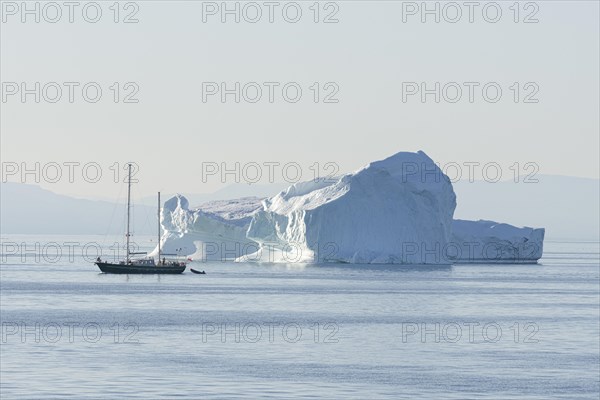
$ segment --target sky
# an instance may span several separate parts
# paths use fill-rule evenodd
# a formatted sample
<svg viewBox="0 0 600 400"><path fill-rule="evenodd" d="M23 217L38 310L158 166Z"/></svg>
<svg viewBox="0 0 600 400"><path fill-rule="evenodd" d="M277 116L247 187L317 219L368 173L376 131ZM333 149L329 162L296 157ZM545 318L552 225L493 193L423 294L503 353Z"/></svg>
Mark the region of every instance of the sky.
<svg viewBox="0 0 600 400"><path fill-rule="evenodd" d="M477 179L511 179L538 174L599 178L599 2L575 1L501 2L477 2L471 16L464 3L428 2L429 10L438 7L439 15L423 13L422 2L379 1L275 2L269 23L269 8L262 2L227 2L227 7L239 9L239 15L222 13L222 2L178 1L147 1L125 2L78 2L69 21L69 9L59 3L26 2L39 15L23 13L21 2L3 2L0 47L0 76L2 83L0 137L3 180L37 184L58 193L91 198L113 197L120 189L126 162L135 162L136 190L142 195L164 192L208 193L233 183L290 182L349 172L399 151L423 151L454 175L466 180L471 170Z"/></svg>

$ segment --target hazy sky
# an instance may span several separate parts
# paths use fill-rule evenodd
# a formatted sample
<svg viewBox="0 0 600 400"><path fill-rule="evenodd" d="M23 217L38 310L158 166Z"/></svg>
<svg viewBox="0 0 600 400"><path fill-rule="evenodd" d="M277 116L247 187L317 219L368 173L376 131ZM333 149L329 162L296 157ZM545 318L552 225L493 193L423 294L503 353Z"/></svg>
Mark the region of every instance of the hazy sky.
<svg viewBox="0 0 600 400"><path fill-rule="evenodd" d="M303 179L311 179L317 161L320 173L353 171L364 164L402 150L423 150L439 163L496 162L502 167L503 179L511 179L515 161L522 173L526 162L534 163L540 174L599 177L599 3L595 1L554 1L520 2L517 16L512 2L479 2L469 23L469 8L461 6L462 17L454 24L457 10L440 1L440 22L420 13L421 2L367 1L320 2L317 24L313 2L279 2L274 8L274 22L269 24L269 8L261 1L250 6L240 2L240 23L230 15L210 14L222 3L141 1L121 5L117 23L112 1L98 2L103 14L96 24L83 19L84 1L73 12L74 23L69 23L68 7L61 6L62 18L55 24L56 10L40 2L40 23L34 21L35 15L22 15L20 2L2 2L1 57L2 104L1 117L1 155L3 167L61 164L64 177L53 183L53 167L47 167L47 179L40 175L40 185L58 192L86 197L109 196L116 192L111 165L134 160L139 166L140 192L210 192L236 180L232 173L222 178L220 172L202 179L203 161L232 168L240 161L240 180L254 179L257 163L266 184L269 170L265 163L278 162L272 169L274 181L282 181L284 163L300 164ZM219 94L202 98L211 87L204 82L226 83L229 89L257 81L263 97L254 104L256 85L247 85L239 104L230 93L222 103ZM96 163L103 169L102 179L92 184L81 177L81 164ZM90 100L95 86L102 88L102 96L96 104L83 99L82 86L92 81ZM440 81L440 103L435 103L435 92L426 96L423 104L420 94L408 95L410 89L433 88ZM30 93L22 103L21 83L35 91L35 82L40 82L40 103ZM286 22L282 11L285 5L288 19L294 20L297 3L303 14L297 23ZM68 162L77 162L73 184L67 181ZM244 20L256 18L255 4L259 5L263 16L256 24ZM291 102L296 86L303 90L299 102ZM136 90L137 103L124 103L125 97ZM95 6L86 6L87 19L95 19ZM75 82L72 102L64 82ZM273 82L274 100L269 103L269 88L263 82ZM291 82L288 100L284 99L281 87ZM497 23L487 22L495 19L496 3L503 13ZM54 104L56 84L62 88L62 97ZM469 99L469 88L463 82L473 82L473 103ZM493 102L497 86L503 91L498 101ZM122 23L129 14L138 23ZM457 85L463 94L454 104ZM323 23L327 15L338 23ZM28 175L25 182L34 183L34 175ZM481 90L488 83L487 98Z"/></svg>

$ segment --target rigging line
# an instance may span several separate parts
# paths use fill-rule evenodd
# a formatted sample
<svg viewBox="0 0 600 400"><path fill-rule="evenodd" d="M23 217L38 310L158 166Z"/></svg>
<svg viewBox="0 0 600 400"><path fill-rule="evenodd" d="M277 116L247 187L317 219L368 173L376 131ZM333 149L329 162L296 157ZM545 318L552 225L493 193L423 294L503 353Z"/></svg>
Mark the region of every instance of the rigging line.
<svg viewBox="0 0 600 400"><path fill-rule="evenodd" d="M142 212L145 206L142 202L143 199L140 192L139 188L136 184L140 182L132 181L132 190L133 192L132 199L138 199L137 202L133 200L131 202L131 237L137 237L136 229L137 223L135 222L143 222L138 220L136 210L138 205L142 206ZM148 225L148 215L146 212L144 220L141 227L138 227L140 232L144 232L144 230ZM139 243L134 240L134 244L139 251L143 248L143 243ZM141 215L144 217L144 214Z"/></svg>
<svg viewBox="0 0 600 400"><path fill-rule="evenodd" d="M112 227L113 222L116 210L119 204L119 201L121 197L123 189L123 185L119 185L119 192L117 197L113 203L113 207L111 215L109 222L108 227L104 235L102 243L102 247L103 249L106 243L106 239Z"/></svg>
<svg viewBox="0 0 600 400"><path fill-rule="evenodd" d="M132 192L131 211L132 209L131 216L132 216L131 221L131 229L133 233L137 235L136 231L137 229L137 222L136 212L137 206L141 204L142 200L140 195L138 186L135 184L139 182L133 182L132 187ZM141 230L143 232L144 225L142 225Z"/></svg>
<svg viewBox="0 0 600 400"><path fill-rule="evenodd" d="M143 215L142 216L143 221L137 221L142 222L142 226L140 227L140 231L145 235L149 234L153 231L152 227L155 226L156 215L153 209L151 213L151 207L142 202L143 198L141 192L138 187L134 185L133 188L136 198L140 199L139 204L142 208ZM150 221L150 212L152 216L152 221ZM150 239L150 242L154 243L154 239ZM135 201L131 206L135 207ZM149 223L152 222L152 224Z"/></svg>
<svg viewBox="0 0 600 400"><path fill-rule="evenodd" d="M155 218L152 219L152 226L150 223L150 214L149 216L150 209L144 204L142 204L143 208L144 208L143 223L141 230L144 234L144 235L149 234L152 230L151 228L154 224L154 220Z"/></svg>

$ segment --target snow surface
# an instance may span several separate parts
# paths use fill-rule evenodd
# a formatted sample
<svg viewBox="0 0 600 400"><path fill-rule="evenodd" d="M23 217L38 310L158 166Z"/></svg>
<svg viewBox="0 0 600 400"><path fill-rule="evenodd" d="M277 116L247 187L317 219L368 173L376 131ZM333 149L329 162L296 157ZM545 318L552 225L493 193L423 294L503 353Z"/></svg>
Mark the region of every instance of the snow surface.
<svg viewBox="0 0 600 400"><path fill-rule="evenodd" d="M356 172L333 179L297 183L274 196L266 199L250 197L226 201L211 201L191 211L187 200L181 195L174 196L165 203L161 216L162 225L165 230L162 241L164 252L191 256L195 259L301 263L330 262L420 264L443 264L473 262L534 262L542 256L544 229L521 228L489 221L471 221L453 220L456 198L450 181L427 155L421 151L416 153L400 152L384 160L373 162Z"/></svg>

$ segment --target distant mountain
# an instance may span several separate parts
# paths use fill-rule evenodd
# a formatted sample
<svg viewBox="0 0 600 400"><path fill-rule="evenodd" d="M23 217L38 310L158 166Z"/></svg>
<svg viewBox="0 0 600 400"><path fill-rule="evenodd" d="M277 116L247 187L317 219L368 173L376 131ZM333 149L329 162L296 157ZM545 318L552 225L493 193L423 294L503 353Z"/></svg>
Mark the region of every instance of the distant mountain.
<svg viewBox="0 0 600 400"><path fill-rule="evenodd" d="M190 193L182 192L166 194L160 194L165 200L177 194L185 196L188 200L192 208L200 205L205 202L219 200L228 200L246 197L270 197L285 189L291 185L290 183L256 184L247 184L241 183L239 184L231 184L212 193ZM153 205L157 202L155 197L143 197L139 203L147 205Z"/></svg>
<svg viewBox="0 0 600 400"><path fill-rule="evenodd" d="M74 198L58 194L34 184L8 183L0 183L0 233L5 234L106 234L123 234L125 230L125 215L126 205L108 202ZM132 210L133 233L138 235L155 234L157 217L156 206L152 207L141 205L133 205Z"/></svg>
<svg viewBox="0 0 600 400"><path fill-rule="evenodd" d="M594 179L560 176L540 175L538 183L516 183L509 181L494 183L479 181L471 183L463 181L452 184L457 196L457 206L454 219L487 219L519 226L541 227L546 228L546 239L587 240L600 240L600 180ZM35 185L15 183L1 183L0 188L0 232L5 233L52 234L119 234L124 232L125 205L110 202L79 199L54 193ZM288 187L287 183L268 184L233 184L213 193L203 194L183 193L190 201L192 208L208 201L248 197L270 197ZM156 230L156 198L152 196L137 201L133 210L135 234L153 234ZM173 195L162 194L163 202Z"/></svg>
<svg viewBox="0 0 600 400"><path fill-rule="evenodd" d="M0 184L0 233L5 234L122 234L125 230L125 215L126 205L103 200L80 199L55 193L36 185L6 182ZM213 200L225 200L243 197L268 197L289 186L286 182L272 185L252 184L234 184L209 194L186 194L192 207ZM150 196L135 201L132 211L133 232L138 235L154 235L156 231L156 197ZM175 194L163 194L161 195L163 203Z"/></svg>
<svg viewBox="0 0 600 400"><path fill-rule="evenodd" d="M480 181L472 182L462 181L453 184L457 199L457 207L454 215L454 219L487 219L519 226L541 227L546 228L546 239L587 240L600 240L600 180L594 179L547 175L538 175L539 183L529 183L506 181L495 183Z"/></svg>

